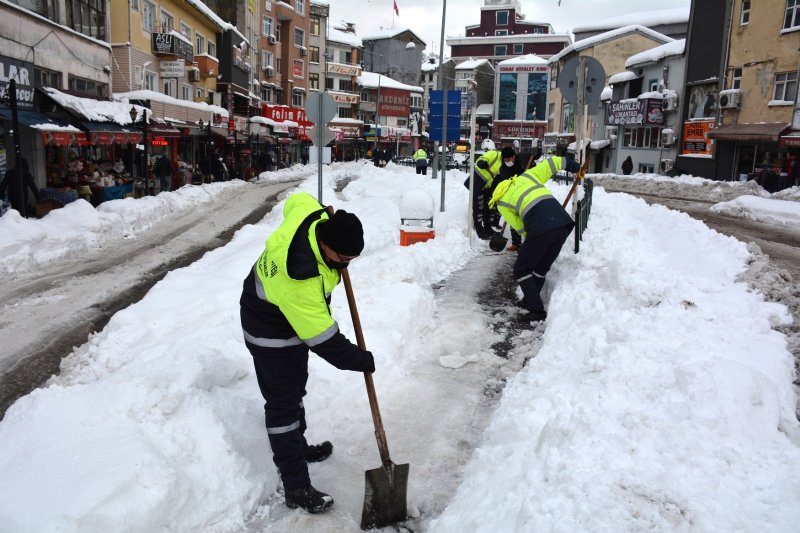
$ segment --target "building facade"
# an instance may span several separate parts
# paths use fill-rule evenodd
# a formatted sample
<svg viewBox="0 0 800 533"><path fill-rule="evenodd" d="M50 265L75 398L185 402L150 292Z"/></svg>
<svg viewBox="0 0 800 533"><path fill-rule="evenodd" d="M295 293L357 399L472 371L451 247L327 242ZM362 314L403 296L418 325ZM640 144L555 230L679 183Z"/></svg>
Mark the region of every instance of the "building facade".
<svg viewBox="0 0 800 533"><path fill-rule="evenodd" d="M535 55L530 54L498 62L497 67L494 100L495 104L492 137L495 142L512 145L523 151L532 152L539 147L547 130L546 112L549 83L549 68L546 60Z"/></svg>

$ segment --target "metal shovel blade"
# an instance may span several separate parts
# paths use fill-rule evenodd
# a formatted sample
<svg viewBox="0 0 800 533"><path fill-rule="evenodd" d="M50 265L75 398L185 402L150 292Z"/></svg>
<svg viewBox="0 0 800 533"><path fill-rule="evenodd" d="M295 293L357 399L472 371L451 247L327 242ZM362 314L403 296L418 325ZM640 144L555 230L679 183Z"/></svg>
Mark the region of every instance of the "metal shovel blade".
<svg viewBox="0 0 800 533"><path fill-rule="evenodd" d="M407 519L407 488L409 469L409 464L396 465L390 461L385 466L365 471L365 499L362 513L361 528L365 530L384 527Z"/></svg>
<svg viewBox="0 0 800 533"><path fill-rule="evenodd" d="M504 250L506 245L508 241L508 238L504 237L502 233L496 233L490 238L489 245L490 249L495 252L500 252Z"/></svg>

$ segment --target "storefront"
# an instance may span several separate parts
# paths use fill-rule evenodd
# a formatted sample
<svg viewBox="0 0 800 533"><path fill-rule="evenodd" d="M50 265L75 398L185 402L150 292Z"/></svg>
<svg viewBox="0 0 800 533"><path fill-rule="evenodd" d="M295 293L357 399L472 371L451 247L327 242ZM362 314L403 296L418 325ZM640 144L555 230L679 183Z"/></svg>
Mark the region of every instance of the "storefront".
<svg viewBox="0 0 800 533"><path fill-rule="evenodd" d="M352 161L365 157L365 153L361 153L364 144L361 142L362 132L362 122L355 124L349 121L345 122L333 121L328 126L334 134L333 146L335 147L335 158L332 153L332 158L338 161Z"/></svg>
<svg viewBox="0 0 800 533"><path fill-rule="evenodd" d="M728 179L743 181L759 178L763 172L778 174L785 160L790 147L786 146L781 147L780 142L782 134L788 131L789 125L785 123L758 123L756 124L729 124L717 126L707 133L707 137L719 143L721 151L732 154L732 158L719 161L720 175ZM762 186L768 189L775 188L770 186L771 176L764 176Z"/></svg>

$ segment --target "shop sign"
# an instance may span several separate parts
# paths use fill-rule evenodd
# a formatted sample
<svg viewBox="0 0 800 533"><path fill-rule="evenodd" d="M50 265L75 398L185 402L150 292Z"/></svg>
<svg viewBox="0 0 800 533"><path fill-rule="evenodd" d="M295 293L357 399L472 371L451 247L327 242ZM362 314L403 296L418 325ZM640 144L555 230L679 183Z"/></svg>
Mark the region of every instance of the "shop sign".
<svg viewBox="0 0 800 533"><path fill-rule="evenodd" d="M274 126L273 127L273 132L278 133L289 133L289 128L287 125L279 124Z"/></svg>
<svg viewBox="0 0 800 533"><path fill-rule="evenodd" d="M780 137L779 146L782 147L792 147L796 148L800 147L800 135L788 135Z"/></svg>
<svg viewBox="0 0 800 533"><path fill-rule="evenodd" d="M110 145L114 143L114 134L111 132L99 132L91 134L91 144Z"/></svg>
<svg viewBox="0 0 800 533"><path fill-rule="evenodd" d="M160 76L163 78L183 78L185 75L185 63L182 59L178 61L160 61L159 68L160 66Z"/></svg>
<svg viewBox="0 0 800 533"><path fill-rule="evenodd" d="M336 103L351 104L358 104L360 101L360 96L356 94L345 93L333 92L329 91L328 93Z"/></svg>
<svg viewBox="0 0 800 533"><path fill-rule="evenodd" d="M152 138L151 142L151 146L156 146L165 147L169 145L168 141L165 137L161 136L156 136Z"/></svg>
<svg viewBox="0 0 800 533"><path fill-rule="evenodd" d="M16 90L17 104L19 109L34 109L34 78L33 80L34 67L33 63L23 61L0 55L0 96L6 95L8 87L9 81L13 79L16 83Z"/></svg>
<svg viewBox="0 0 800 533"><path fill-rule="evenodd" d="M350 65L346 65L338 63L327 63L327 71L330 73L353 76L361 76L361 68L358 66Z"/></svg>
<svg viewBox="0 0 800 533"><path fill-rule="evenodd" d="M235 125L235 129L241 132L249 132L249 121L248 117L236 116L234 117Z"/></svg>
<svg viewBox="0 0 800 533"><path fill-rule="evenodd" d="M506 123L504 124L496 121L495 125L498 137L513 138L542 138L544 135L546 127L542 124L524 123Z"/></svg>
<svg viewBox="0 0 800 533"><path fill-rule="evenodd" d="M548 72L550 68L546 65L500 65L497 70L502 73L509 72Z"/></svg>
<svg viewBox="0 0 800 533"><path fill-rule="evenodd" d="M714 128L715 121L711 120L705 120L701 121L688 121L684 123L683 130L683 143L681 155L700 155L709 157L713 156L713 141L707 137L708 132Z"/></svg>
<svg viewBox="0 0 800 533"><path fill-rule="evenodd" d="M379 95L378 114L382 116L393 116L408 117L410 113L410 95L408 91L397 89L390 89L386 88L379 91Z"/></svg>
<svg viewBox="0 0 800 533"><path fill-rule="evenodd" d="M642 101L635 99L629 99L620 101L612 101L607 107L607 113L606 124L611 125L642 124L644 119L644 111Z"/></svg>
<svg viewBox="0 0 800 533"><path fill-rule="evenodd" d="M152 33L152 53L175 55L188 62L193 62L193 46L176 35L171 33Z"/></svg>
<svg viewBox="0 0 800 533"><path fill-rule="evenodd" d="M330 124L330 127L335 128L341 131L344 137L349 138L356 138L360 136L360 127L345 126L341 126L333 124Z"/></svg>
<svg viewBox="0 0 800 533"><path fill-rule="evenodd" d="M292 121L304 126L311 126L314 124L307 119L305 108L277 105L262 104L262 116L277 122ZM287 130L279 130L282 131L289 131Z"/></svg>
<svg viewBox="0 0 800 533"><path fill-rule="evenodd" d="M85 133L81 132L59 131L45 131L41 133L42 142L47 145L52 145L65 147L72 146L85 146L89 144L86 137Z"/></svg>

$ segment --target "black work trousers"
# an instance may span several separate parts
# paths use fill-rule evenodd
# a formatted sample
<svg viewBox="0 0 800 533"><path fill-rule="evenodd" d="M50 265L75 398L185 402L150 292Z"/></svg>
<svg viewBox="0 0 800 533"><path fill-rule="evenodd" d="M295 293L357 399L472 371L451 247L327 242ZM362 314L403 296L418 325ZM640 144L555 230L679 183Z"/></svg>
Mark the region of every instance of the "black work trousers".
<svg viewBox="0 0 800 533"><path fill-rule="evenodd" d="M306 393L306 385L308 377L308 349L305 344L281 348L265 348L245 342L253 357L258 383L265 402L265 421L269 440L273 453L273 460L279 471L285 490L291 490L309 486L310 480L305 454L307 444L304 435L306 428L305 413L302 400Z"/></svg>
<svg viewBox="0 0 800 533"><path fill-rule="evenodd" d="M520 285L523 293L523 305L528 311L535 312L544 311L544 305L540 295L540 291L544 284L546 275L557 258L563 245L574 226L574 223L555 228L538 235L526 238L519 249L513 272L515 278Z"/></svg>
<svg viewBox="0 0 800 533"><path fill-rule="evenodd" d="M495 217L489 208L488 203L491 197L491 191L484 188L486 184L486 179L475 170L473 173L473 181L472 212L474 228L479 238L486 239L490 238L493 234L492 223ZM469 177L464 184L466 188L469 188Z"/></svg>

